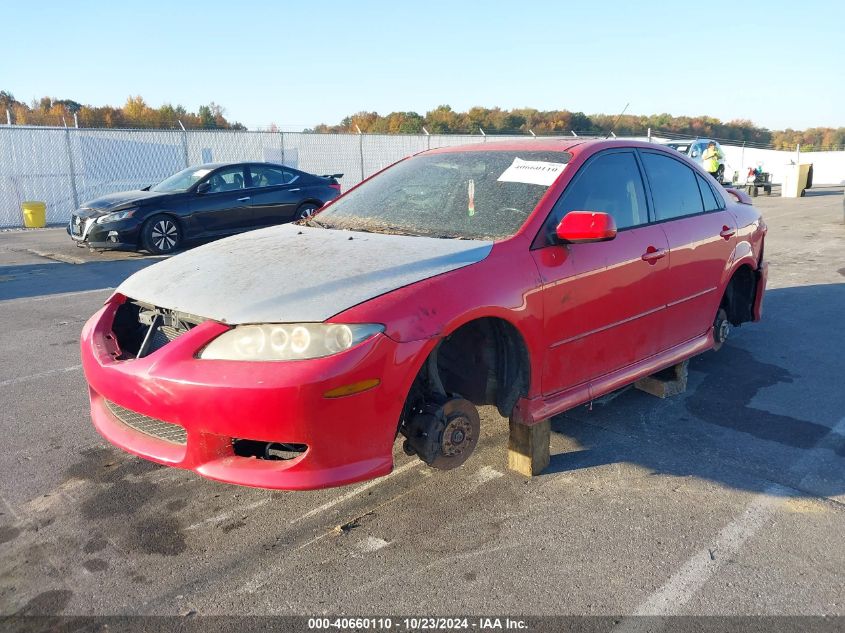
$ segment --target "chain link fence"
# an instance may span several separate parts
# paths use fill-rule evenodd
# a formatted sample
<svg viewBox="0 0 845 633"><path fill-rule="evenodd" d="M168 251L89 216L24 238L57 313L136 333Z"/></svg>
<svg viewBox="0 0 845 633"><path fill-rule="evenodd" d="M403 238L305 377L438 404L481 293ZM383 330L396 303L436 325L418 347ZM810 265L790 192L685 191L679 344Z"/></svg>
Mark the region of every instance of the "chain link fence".
<svg viewBox="0 0 845 633"><path fill-rule="evenodd" d="M340 180L344 191L403 157L431 148L481 142L488 138L478 135L388 135L322 134L287 132L214 130L91 129L0 126L0 228L22 226L21 202L42 201L47 204L47 220L50 225L66 223L72 211L88 201L108 193L141 188L158 182L185 167L212 162L245 161L264 161L281 163L316 174L344 173ZM524 136L495 136L491 140L521 139L532 138Z"/></svg>
<svg viewBox="0 0 845 633"><path fill-rule="evenodd" d="M25 201L44 201L47 205L48 224L66 223L72 211L88 201L108 193L141 188L158 182L185 167L212 162L263 161L282 163L316 174L344 173L340 180L344 191L403 157L431 148L504 140L531 140L531 136L325 134L291 132L214 130L89 129L0 126L0 228L23 226L21 203ZM764 164L777 183L786 163L794 159L794 153L759 148L723 146L733 170L741 174L748 165ZM815 183L841 183L845 177L845 152L818 152L807 161L816 163Z"/></svg>

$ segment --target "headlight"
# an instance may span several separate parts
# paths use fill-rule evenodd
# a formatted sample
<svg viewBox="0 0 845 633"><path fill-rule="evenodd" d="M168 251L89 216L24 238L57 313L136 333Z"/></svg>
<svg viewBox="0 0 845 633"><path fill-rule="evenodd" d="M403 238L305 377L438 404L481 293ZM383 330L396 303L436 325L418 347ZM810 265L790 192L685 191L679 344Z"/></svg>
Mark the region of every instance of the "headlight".
<svg viewBox="0 0 845 633"><path fill-rule="evenodd" d="M100 224L109 223L119 221L128 218L132 217L136 210L137 209L129 209L131 210L126 210L109 213L100 217L96 221Z"/></svg>
<svg viewBox="0 0 845 633"><path fill-rule="evenodd" d="M377 324L357 324L303 323L301 324L275 324L238 326L224 333L210 343L200 352L199 357L203 359L250 361L270 361L308 359L328 356L345 350L385 330L383 325Z"/></svg>

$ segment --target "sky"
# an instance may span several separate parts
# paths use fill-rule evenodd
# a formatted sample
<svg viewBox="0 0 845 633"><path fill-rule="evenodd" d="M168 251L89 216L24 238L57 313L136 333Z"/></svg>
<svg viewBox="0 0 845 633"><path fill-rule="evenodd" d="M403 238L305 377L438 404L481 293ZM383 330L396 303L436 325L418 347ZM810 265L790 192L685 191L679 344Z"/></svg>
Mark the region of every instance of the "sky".
<svg viewBox="0 0 845 633"><path fill-rule="evenodd" d="M461 112L473 106L525 107L616 114L629 103L629 114L711 115L724 121L744 118L771 129L845 126L845 3L829 0L749 2L569 2L508 2L323 0L319 2L151 0L126 3L79 1L74 2L8 3L0 12L0 88L27 102L47 95L93 105L122 105L130 95L141 95L150 105L181 104L191 111L212 101L224 107L227 118L254 128L274 124L285 130L297 130L321 123L336 124L345 116L361 111L426 111L444 103Z"/></svg>

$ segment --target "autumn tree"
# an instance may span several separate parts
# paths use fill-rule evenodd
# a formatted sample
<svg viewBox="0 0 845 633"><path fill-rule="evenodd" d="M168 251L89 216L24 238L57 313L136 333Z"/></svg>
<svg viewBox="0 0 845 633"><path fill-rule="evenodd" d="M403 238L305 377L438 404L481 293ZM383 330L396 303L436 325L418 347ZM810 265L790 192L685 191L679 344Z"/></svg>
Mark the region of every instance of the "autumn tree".
<svg viewBox="0 0 845 633"><path fill-rule="evenodd" d="M32 101L29 105L19 101L8 91L0 91L0 119L5 118L5 111L9 110L13 124L21 125L40 125L51 126L72 125L76 114L80 127L113 128L173 128L179 126L179 120L187 127L212 127L228 129L246 129L241 124L228 121L225 117L225 109L213 102L200 107L197 114L187 111L184 106L167 103L158 108L151 107L140 95L128 97L123 107L86 105L71 99L58 99L46 96Z"/></svg>

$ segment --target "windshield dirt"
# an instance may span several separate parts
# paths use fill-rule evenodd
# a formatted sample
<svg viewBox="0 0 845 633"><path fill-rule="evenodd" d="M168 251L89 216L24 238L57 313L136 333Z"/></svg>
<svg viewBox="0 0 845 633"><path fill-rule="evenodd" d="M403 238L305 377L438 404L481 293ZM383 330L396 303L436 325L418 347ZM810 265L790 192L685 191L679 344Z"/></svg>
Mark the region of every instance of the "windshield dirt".
<svg viewBox="0 0 845 633"><path fill-rule="evenodd" d="M470 151L415 156L399 163L344 196L310 222L316 225L347 230L461 239L503 239L511 236L522 226L548 188L560 174L571 156L565 152Z"/></svg>

